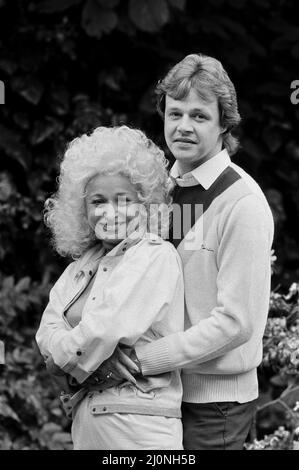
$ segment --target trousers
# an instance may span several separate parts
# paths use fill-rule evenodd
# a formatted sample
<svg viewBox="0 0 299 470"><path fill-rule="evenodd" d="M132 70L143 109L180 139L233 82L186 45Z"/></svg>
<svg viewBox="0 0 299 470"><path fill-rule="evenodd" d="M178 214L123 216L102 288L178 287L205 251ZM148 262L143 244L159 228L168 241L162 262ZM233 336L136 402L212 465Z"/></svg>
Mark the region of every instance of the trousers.
<svg viewBox="0 0 299 470"><path fill-rule="evenodd" d="M256 404L257 400L245 403L231 402L193 403L182 402L182 409L183 433L183 443L184 449L195 450L243 450L243 446L251 428L256 410Z"/></svg>
<svg viewBox="0 0 299 470"><path fill-rule="evenodd" d="M74 450L151 450L157 449L170 450L182 450L182 423L180 418L174 418L159 416L124 413L92 414L86 397L78 406L74 414L72 426L72 437Z"/></svg>

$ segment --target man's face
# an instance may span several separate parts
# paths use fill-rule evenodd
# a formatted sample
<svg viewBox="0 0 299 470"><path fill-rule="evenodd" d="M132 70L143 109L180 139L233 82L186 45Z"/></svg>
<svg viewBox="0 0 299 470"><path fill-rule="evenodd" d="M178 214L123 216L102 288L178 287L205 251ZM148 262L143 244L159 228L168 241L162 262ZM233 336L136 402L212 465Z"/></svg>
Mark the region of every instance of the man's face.
<svg viewBox="0 0 299 470"><path fill-rule="evenodd" d="M206 101L199 97L195 90L192 88L186 98L181 100L176 100L166 95L164 130L166 142L170 150L178 162L179 166L183 173L190 171L211 158L221 151L222 147L222 136L223 130L220 125L219 118L218 102L215 97L209 96L209 101Z"/></svg>

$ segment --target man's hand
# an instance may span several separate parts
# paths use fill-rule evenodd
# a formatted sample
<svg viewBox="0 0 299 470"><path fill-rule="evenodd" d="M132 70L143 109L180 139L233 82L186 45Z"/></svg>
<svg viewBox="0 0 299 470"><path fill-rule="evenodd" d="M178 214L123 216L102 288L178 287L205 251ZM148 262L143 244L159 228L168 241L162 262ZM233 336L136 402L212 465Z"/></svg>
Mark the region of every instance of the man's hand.
<svg viewBox="0 0 299 470"><path fill-rule="evenodd" d="M141 369L132 358L132 349L118 346L117 347L111 356L106 360L100 366L95 373L103 379L113 379L123 381L124 379L136 384L136 380L134 376L141 373Z"/></svg>

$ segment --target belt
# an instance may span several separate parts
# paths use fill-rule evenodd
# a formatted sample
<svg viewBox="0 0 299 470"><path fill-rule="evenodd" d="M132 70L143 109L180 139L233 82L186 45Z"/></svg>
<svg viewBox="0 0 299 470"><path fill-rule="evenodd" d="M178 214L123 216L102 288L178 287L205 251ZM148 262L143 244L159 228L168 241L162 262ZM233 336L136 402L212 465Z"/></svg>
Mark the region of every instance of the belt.
<svg viewBox="0 0 299 470"><path fill-rule="evenodd" d="M74 393L66 393L65 391L61 391L60 396L60 400L63 408L68 418L72 419L73 415L73 411L77 405L81 402L90 391L99 391L107 389L126 381L122 379L119 380L111 378L107 379L101 379L95 376L92 376L85 381L81 387L73 377L69 376L68 381L70 385L70 388L74 389Z"/></svg>

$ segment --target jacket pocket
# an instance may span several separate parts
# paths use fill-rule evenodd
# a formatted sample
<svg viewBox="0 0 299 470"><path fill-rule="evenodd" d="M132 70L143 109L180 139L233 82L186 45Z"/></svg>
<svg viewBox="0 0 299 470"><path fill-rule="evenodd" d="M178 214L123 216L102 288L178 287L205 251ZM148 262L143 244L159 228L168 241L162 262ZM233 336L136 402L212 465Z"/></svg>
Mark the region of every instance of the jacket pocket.
<svg viewBox="0 0 299 470"><path fill-rule="evenodd" d="M159 389L165 388L169 386L171 381L171 372L166 372L168 373L165 373L150 377L146 377L136 378L137 383L136 387L142 392L146 393L154 390Z"/></svg>

